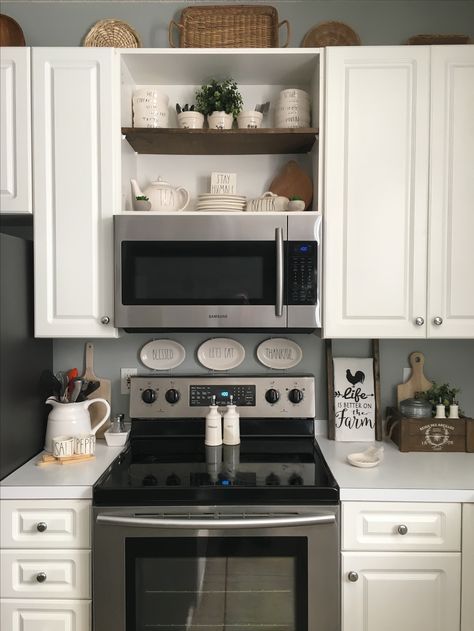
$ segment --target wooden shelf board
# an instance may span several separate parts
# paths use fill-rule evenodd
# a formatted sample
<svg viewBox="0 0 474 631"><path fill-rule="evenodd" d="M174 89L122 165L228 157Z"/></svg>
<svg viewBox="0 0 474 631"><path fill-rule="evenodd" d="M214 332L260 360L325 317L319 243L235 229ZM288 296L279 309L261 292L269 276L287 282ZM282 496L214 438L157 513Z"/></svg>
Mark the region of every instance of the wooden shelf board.
<svg viewBox="0 0 474 631"><path fill-rule="evenodd" d="M234 129L228 130L161 128L122 128L122 133L133 149L139 154L198 155L234 155L257 154L285 154L308 153L314 145L318 132L316 128L290 129Z"/></svg>

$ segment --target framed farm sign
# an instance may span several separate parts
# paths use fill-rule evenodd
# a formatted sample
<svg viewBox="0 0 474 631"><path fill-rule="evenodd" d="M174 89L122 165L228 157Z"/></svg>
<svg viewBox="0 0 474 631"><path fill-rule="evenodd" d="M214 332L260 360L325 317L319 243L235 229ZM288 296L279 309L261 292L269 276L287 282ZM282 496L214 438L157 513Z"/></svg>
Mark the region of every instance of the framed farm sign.
<svg viewBox="0 0 474 631"><path fill-rule="evenodd" d="M380 386L378 362L378 340L373 341L374 356L369 358L350 358L344 357L336 358L332 357L332 344L328 340L326 344L327 353L329 426L328 437L340 441L354 441L369 442L382 439L381 422L379 410L380 394Z"/></svg>

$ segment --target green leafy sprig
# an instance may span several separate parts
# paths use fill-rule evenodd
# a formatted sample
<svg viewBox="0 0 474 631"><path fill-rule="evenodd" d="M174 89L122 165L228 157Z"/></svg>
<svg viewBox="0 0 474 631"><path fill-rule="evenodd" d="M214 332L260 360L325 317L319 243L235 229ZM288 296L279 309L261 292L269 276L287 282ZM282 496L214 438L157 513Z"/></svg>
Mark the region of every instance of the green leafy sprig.
<svg viewBox="0 0 474 631"><path fill-rule="evenodd" d="M197 90L195 95L196 101L196 110L205 115L209 115L216 111L223 111L228 114L232 114L234 118L239 114L243 106L243 101L235 81L231 79L227 79L223 81L213 79L207 84L203 85Z"/></svg>

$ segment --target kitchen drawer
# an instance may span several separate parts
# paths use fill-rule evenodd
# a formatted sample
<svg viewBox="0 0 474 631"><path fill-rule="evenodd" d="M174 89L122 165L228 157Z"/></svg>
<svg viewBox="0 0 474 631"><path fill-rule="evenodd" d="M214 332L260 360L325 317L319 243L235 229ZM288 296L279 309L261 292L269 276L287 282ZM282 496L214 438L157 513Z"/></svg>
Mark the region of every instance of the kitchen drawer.
<svg viewBox="0 0 474 631"><path fill-rule="evenodd" d="M91 542L90 532L91 526L91 502L84 500L3 500L0 505L1 515L1 524L0 545L1 549L10 548L54 548L58 549L71 548L90 548Z"/></svg>
<svg viewBox="0 0 474 631"><path fill-rule="evenodd" d="M461 505L454 503L415 503L367 502L344 502L342 506L342 550L451 551L461 551Z"/></svg>
<svg viewBox="0 0 474 631"><path fill-rule="evenodd" d="M0 604L0 629L8 631L91 631L91 601L55 600L19 600L1 599Z"/></svg>
<svg viewBox="0 0 474 631"><path fill-rule="evenodd" d="M0 592L2 598L42 598L91 599L91 552L87 550L4 550L0 552L1 566L1 577Z"/></svg>

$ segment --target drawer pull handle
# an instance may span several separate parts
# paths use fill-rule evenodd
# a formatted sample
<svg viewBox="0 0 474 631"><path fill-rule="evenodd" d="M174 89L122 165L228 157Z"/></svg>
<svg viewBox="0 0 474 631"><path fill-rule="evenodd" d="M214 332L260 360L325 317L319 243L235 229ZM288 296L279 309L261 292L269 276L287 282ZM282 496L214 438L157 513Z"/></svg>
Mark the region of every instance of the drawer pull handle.
<svg viewBox="0 0 474 631"><path fill-rule="evenodd" d="M350 571L348 574L348 580L351 582L357 582L359 577L357 572L353 571Z"/></svg>
<svg viewBox="0 0 474 631"><path fill-rule="evenodd" d="M400 535L406 535L408 531L408 529L406 525L402 524L398 526L397 530Z"/></svg>
<svg viewBox="0 0 474 631"><path fill-rule="evenodd" d="M36 577L36 579L38 583L42 583L46 581L47 577L47 576L45 572L39 572Z"/></svg>
<svg viewBox="0 0 474 631"><path fill-rule="evenodd" d="M47 523L45 522L39 522L36 527L38 532L45 532L47 529Z"/></svg>

